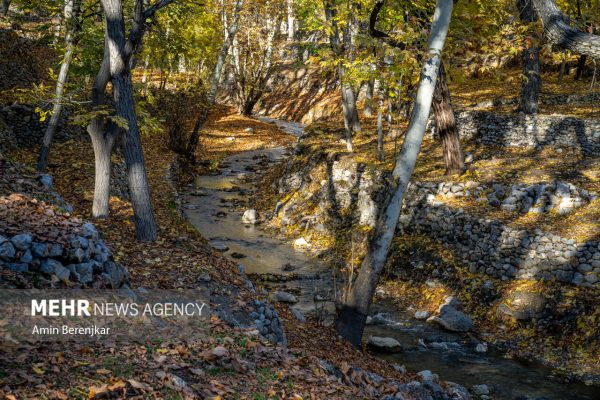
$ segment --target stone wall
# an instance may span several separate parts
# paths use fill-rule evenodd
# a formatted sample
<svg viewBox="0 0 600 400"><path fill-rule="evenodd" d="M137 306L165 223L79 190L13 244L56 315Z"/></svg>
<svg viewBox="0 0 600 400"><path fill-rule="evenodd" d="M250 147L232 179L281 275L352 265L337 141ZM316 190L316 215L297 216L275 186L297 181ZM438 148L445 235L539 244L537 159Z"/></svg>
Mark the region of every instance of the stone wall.
<svg viewBox="0 0 600 400"><path fill-rule="evenodd" d="M430 183L422 182L411 185L407 193L398 230L427 235L448 248L474 273L486 274L506 280L516 278L556 279L561 282L579 285L600 285L600 243L594 242L579 243L572 239L560 237L540 230L530 231L514 229L499 222L470 215L459 209L454 209L436 199L471 195L487 202L501 190L505 192L498 206L511 203L519 208L513 211L525 212L522 206L527 205L527 212L536 212L537 204L548 200L539 212L547 212L546 208L556 211L567 202L575 207L578 200L585 196L586 203L597 196L565 182L556 181L548 184L528 185L483 185L475 182L459 183ZM291 225L305 226L315 231L327 233L332 221L348 217L348 225L357 229L361 226L375 226L384 198L383 184L387 178L380 171L362 166L346 155L330 157L313 152L310 157L294 157L275 185L284 201L277 204L275 215L280 217L281 228ZM513 197L517 200L504 203Z"/></svg>
<svg viewBox="0 0 600 400"><path fill-rule="evenodd" d="M408 232L425 234L447 247L451 248L459 259L469 266L470 272L491 275L502 279L521 278L535 278L556 279L561 282L583 285L600 285L600 243L596 242L577 243L575 240L562 237L538 230L530 231L515 229L493 220L483 219L467 214L461 209L452 209L434 197L438 189L438 183L413 183L408 192L400 222L401 229Z"/></svg>
<svg viewBox="0 0 600 400"><path fill-rule="evenodd" d="M600 155L600 120L586 119L557 115L500 114L484 111L464 111L457 114L457 122L461 137L468 139L473 139L484 145L501 146L505 147L514 146L540 148L546 146L562 146L575 148L587 155Z"/></svg>
<svg viewBox="0 0 600 400"><path fill-rule="evenodd" d="M11 128L14 145L25 148L33 147L35 148L39 147L46 129L47 124L40 121L40 117L36 112L34 106L23 104L15 104L7 106L0 106L0 121L4 121L4 124ZM64 140L69 136L70 130L74 131L77 127L68 127L67 119L68 117L68 110L64 110L59 121L59 128L56 135L56 140Z"/></svg>

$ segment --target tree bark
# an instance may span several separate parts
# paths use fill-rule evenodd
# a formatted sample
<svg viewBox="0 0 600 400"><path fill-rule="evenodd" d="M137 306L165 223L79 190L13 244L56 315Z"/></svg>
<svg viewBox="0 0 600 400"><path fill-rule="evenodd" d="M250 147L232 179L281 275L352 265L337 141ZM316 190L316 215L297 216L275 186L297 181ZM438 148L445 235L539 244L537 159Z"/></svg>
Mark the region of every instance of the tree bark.
<svg viewBox="0 0 600 400"><path fill-rule="evenodd" d="M587 60L587 56L585 55L580 55L578 60L577 71L576 69L575 80L580 80L580 79L585 69L585 65Z"/></svg>
<svg viewBox="0 0 600 400"><path fill-rule="evenodd" d="M364 106L363 115L367 117L371 117L373 113L373 97L374 95L375 79L371 77L367 83L365 98L365 102Z"/></svg>
<svg viewBox="0 0 600 400"><path fill-rule="evenodd" d="M1 15L5 17L7 16L10 6L10 0L2 0L2 3L0 11Z"/></svg>
<svg viewBox="0 0 600 400"><path fill-rule="evenodd" d="M130 67L130 58L133 51L127 49L124 20L121 0L102 0L103 7L106 17L106 33L109 40L110 72L113 89L113 96L117 115L127 122L127 128L124 134L124 152L127 170L127 178L133 209L137 241L155 241L157 229L151 202L150 188L147 177L140 135L138 127L134 101Z"/></svg>
<svg viewBox="0 0 600 400"><path fill-rule="evenodd" d="M435 88L432 105L433 107L435 123L441 140L443 145L444 159L446 170L446 175L461 174L466 170L460 143L459 135L454 113L451 103L450 93L447 83L444 65L440 61L439 73Z"/></svg>
<svg viewBox="0 0 600 400"><path fill-rule="evenodd" d="M540 64L539 53L540 49L536 42L538 41L537 38L526 38L524 45L524 49L522 54L523 70L521 94L519 106L519 111L528 114L537 114L539 107L539 95L541 88ZM521 21L526 24L533 23L536 19L534 9L530 0L517 0L517 6L519 10Z"/></svg>
<svg viewBox="0 0 600 400"><path fill-rule="evenodd" d="M57 81L52 114L44 135L43 140L38 159L37 167L37 171L41 173L45 172L48 162L50 147L57 129L62 109L62 105L64 90L68 77L68 73L75 49L78 35L81 28L78 20L80 13L80 0L68 0L65 4L64 11L64 15L67 27L65 34L65 53L61 65Z"/></svg>
<svg viewBox="0 0 600 400"><path fill-rule="evenodd" d="M288 42L292 42L294 40L295 36L295 17L293 4L293 0L286 0L287 14L287 38Z"/></svg>
<svg viewBox="0 0 600 400"><path fill-rule="evenodd" d="M561 48L570 50L581 55L586 55L594 59L600 59L600 36L583 32L570 26L568 18L556 5L553 0L530 0L537 15L542 21L546 38L551 43Z"/></svg>
<svg viewBox="0 0 600 400"><path fill-rule="evenodd" d="M236 0L234 11L233 20L226 32L223 43L219 52L211 80L211 88L207 97L207 106L202 109L195 123L189 140L187 153L190 160L195 160L195 152L199 139L199 133L207 119L209 111L214 106L218 92L222 73L228 53L237 31L240 15L244 0Z"/></svg>
<svg viewBox="0 0 600 400"><path fill-rule="evenodd" d="M411 177L421 145L430 111L440 63L442 50L446 39L453 6L453 0L437 0L428 45L429 51L423 64L416 102L405 138L392 175L393 181L387 189L388 196L374 233L369 242L367 252L355 282L342 305L336 321L336 328L339 334L356 346L360 346L366 320L378 281L386 260L390 245L393 238L401 210L403 197Z"/></svg>
<svg viewBox="0 0 600 400"><path fill-rule="evenodd" d="M324 0L324 6L326 18L332 25L332 29L329 38L331 47L334 53L339 58L337 68L338 74L338 78L340 82L342 99L342 107L346 137L346 147L349 152L353 151L352 139L353 133L361 131L361 128L356 105L356 98L353 90L350 84L345 80L346 70L342 62L345 55L345 51L340 41L340 34L337 23L335 19L335 11L329 0ZM345 35L345 43L350 39L350 35Z"/></svg>
<svg viewBox="0 0 600 400"><path fill-rule="evenodd" d="M381 90L379 96L379 102L377 120L377 149L378 157L379 161L384 162L384 143L383 122L384 96L384 92L385 91Z"/></svg>

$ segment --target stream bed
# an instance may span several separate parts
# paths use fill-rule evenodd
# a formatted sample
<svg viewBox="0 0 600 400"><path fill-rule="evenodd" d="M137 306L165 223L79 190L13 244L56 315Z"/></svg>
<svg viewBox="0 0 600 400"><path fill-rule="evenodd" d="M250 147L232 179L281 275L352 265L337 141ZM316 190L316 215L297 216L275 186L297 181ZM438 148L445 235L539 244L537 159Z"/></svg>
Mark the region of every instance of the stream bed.
<svg viewBox="0 0 600 400"><path fill-rule="evenodd" d="M280 162L290 155L288 149L280 147L245 152L225 158L218 173L197 177L192 189L183 195L185 216L213 246L241 265L247 274L284 277L277 282L268 282L273 289L293 293L298 300L294 307L304 315L321 318L333 315L334 307L332 301L337 280L331 268L295 247L283 238L261 229L260 225L242 223L242 213L238 210L247 208L252 189L246 179L259 170L263 170L274 163ZM581 383L563 383L552 376L550 369L537 362L509 359L491 349L485 353L476 353L472 339L445 331L381 304L375 304L373 312L382 313L387 318L378 325L368 325L364 335L391 337L401 342L404 350L400 353L377 355L393 363L403 365L411 372L430 370L444 380L452 381L467 387L485 383L491 390L489 398L502 400L529 399L564 400L600 400L600 388L587 386ZM302 134L302 125L259 116L262 121L276 124L281 129L297 137Z"/></svg>

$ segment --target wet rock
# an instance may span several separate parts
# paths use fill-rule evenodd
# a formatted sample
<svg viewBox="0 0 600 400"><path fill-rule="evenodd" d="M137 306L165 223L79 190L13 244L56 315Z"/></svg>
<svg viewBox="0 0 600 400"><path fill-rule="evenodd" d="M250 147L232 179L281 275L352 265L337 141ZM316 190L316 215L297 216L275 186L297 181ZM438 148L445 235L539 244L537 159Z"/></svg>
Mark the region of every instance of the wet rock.
<svg viewBox="0 0 600 400"><path fill-rule="evenodd" d="M189 195L194 196L199 196L197 197L203 196L207 196L207 193L205 191L201 190L196 190L189 193L191 194Z"/></svg>
<svg viewBox="0 0 600 400"><path fill-rule="evenodd" d="M22 233L24 234L19 234L12 237L11 241L15 248L19 250L25 250L29 248L31 246L33 239L32 235L28 233Z"/></svg>
<svg viewBox="0 0 600 400"><path fill-rule="evenodd" d="M295 270L296 268L296 267L289 263L286 263L282 268L283 271L290 272Z"/></svg>
<svg viewBox="0 0 600 400"><path fill-rule="evenodd" d="M488 350L488 345L485 343L478 343L475 348L475 352L480 353L486 353Z"/></svg>
<svg viewBox="0 0 600 400"><path fill-rule="evenodd" d="M487 395L491 394L488 386L484 384L479 384L481 385L475 385L471 387L471 389L472 393L478 396Z"/></svg>
<svg viewBox="0 0 600 400"><path fill-rule="evenodd" d="M471 396L466 388L458 384L453 382L447 381L446 384L447 388L447 392L450 398L454 400L467 400L471 399Z"/></svg>
<svg viewBox="0 0 600 400"><path fill-rule="evenodd" d="M368 316L366 320L366 325L385 325L389 322L388 321L385 314L379 313L378 313L371 316Z"/></svg>
<svg viewBox="0 0 600 400"><path fill-rule="evenodd" d="M417 375L424 381L438 381L439 377L438 375L434 374L429 370L424 370L417 373Z"/></svg>
<svg viewBox="0 0 600 400"><path fill-rule="evenodd" d="M380 337L374 336L370 338L369 337L368 346L376 350L381 352L396 353L402 351L402 345L395 339L388 337Z"/></svg>
<svg viewBox="0 0 600 400"><path fill-rule="evenodd" d="M470 332L473 328L473 323L470 317L457 309L459 303L454 297L450 296L445 301L438 310L439 314L438 316L433 316L427 319L428 322L433 322L437 323L447 330L457 332Z"/></svg>
<svg viewBox="0 0 600 400"><path fill-rule="evenodd" d="M271 297L273 301L285 303L297 303L298 299L292 294L287 292L281 291L276 291Z"/></svg>
<svg viewBox="0 0 600 400"><path fill-rule="evenodd" d="M394 364L391 366L398 372L402 374L406 374L407 371L405 366L404 365Z"/></svg>
<svg viewBox="0 0 600 400"><path fill-rule="evenodd" d="M241 253L236 252L232 252L234 253L231 253L231 257L232 257L236 259L240 259L248 257L247 256Z"/></svg>
<svg viewBox="0 0 600 400"><path fill-rule="evenodd" d="M216 250L221 252L225 252L229 250L229 248L226 244L222 243L216 243L211 246Z"/></svg>
<svg viewBox="0 0 600 400"><path fill-rule="evenodd" d="M414 317L415 319L420 320L425 320L431 316L431 314L430 312L426 310L421 310L423 311L419 311L415 312Z"/></svg>
<svg viewBox="0 0 600 400"><path fill-rule="evenodd" d="M512 292L499 306L498 310L501 314L510 316L518 320L527 321L542 316L545 311L547 303L547 299L541 293L521 290Z"/></svg>
<svg viewBox="0 0 600 400"><path fill-rule="evenodd" d="M244 213L242 217L242 222L245 224L257 224L258 222L258 215L255 209L249 209L244 212Z"/></svg>

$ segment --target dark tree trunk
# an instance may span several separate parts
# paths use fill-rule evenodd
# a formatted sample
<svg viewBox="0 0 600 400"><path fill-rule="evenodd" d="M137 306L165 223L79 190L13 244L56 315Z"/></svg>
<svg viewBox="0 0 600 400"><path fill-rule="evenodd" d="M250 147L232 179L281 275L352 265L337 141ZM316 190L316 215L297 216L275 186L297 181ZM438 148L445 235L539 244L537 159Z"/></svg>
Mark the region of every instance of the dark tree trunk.
<svg viewBox="0 0 600 400"><path fill-rule="evenodd" d="M10 0L2 0L1 8L0 10L0 14L3 16L7 16L10 6Z"/></svg>
<svg viewBox="0 0 600 400"><path fill-rule="evenodd" d="M538 38L529 38L525 40L524 49L522 54L523 70L521 94L519 108L520 111L526 114L537 114L539 107L539 95L541 88L540 64L539 53L540 49L536 42ZM517 0L517 4L520 14L521 21L526 24L534 22L536 19L534 9L530 0Z"/></svg>
<svg viewBox="0 0 600 400"><path fill-rule="evenodd" d="M440 67L432 104L435 122L438 132L443 144L444 159L447 175L462 174L465 170L464 160L460 144L460 140L453 109L451 103L450 93L447 83L445 69L443 63L440 63Z"/></svg>
<svg viewBox="0 0 600 400"><path fill-rule="evenodd" d="M73 56L77 40L77 36L80 30L79 18L80 10L80 0L72 0L65 3L64 15L67 27L65 35L65 53L61 65L57 81L52 115L49 122L44 135L38 159L37 168L37 172L45 172L48 162L50 147L57 129L62 109L63 95L68 76L70 66Z"/></svg>
<svg viewBox="0 0 600 400"><path fill-rule="evenodd" d="M138 127L133 96L133 91L128 53L126 47L125 28L121 0L102 0L103 7L106 17L106 33L109 40L110 68L111 79L113 87L113 94L117 115L125 120L128 126L124 134L124 152L127 170L127 178L133 209L137 240L144 241L155 241L157 229L151 202L150 188L147 177L140 135Z"/></svg>
<svg viewBox="0 0 600 400"><path fill-rule="evenodd" d="M578 61L577 69L576 72L575 76L575 80L580 80L585 69L585 65L587 60L587 56L585 55L580 55Z"/></svg>

